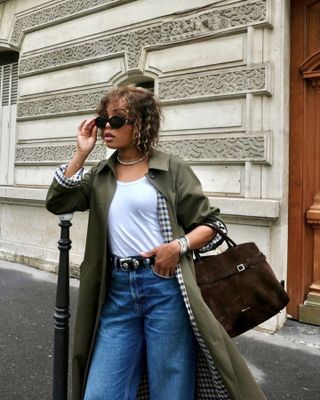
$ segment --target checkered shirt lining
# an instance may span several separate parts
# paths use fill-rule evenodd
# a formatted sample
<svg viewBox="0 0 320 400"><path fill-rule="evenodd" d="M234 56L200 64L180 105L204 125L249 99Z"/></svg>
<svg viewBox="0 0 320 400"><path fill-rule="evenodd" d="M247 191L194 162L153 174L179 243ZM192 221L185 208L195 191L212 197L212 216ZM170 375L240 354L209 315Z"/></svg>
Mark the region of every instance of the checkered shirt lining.
<svg viewBox="0 0 320 400"><path fill-rule="evenodd" d="M214 250L224 241L221 234L217 232L213 239L211 240L205 245L198 250L200 251L198 252L203 253ZM214 223L226 234L228 233L226 225L218 218L214 220Z"/></svg>
<svg viewBox="0 0 320 400"><path fill-rule="evenodd" d="M58 183L64 187L69 188L75 188L79 186L80 186L81 180L83 175L84 169L83 167L78 171L71 177L67 177L64 175L67 168L68 164L61 164L56 170L54 176Z"/></svg>

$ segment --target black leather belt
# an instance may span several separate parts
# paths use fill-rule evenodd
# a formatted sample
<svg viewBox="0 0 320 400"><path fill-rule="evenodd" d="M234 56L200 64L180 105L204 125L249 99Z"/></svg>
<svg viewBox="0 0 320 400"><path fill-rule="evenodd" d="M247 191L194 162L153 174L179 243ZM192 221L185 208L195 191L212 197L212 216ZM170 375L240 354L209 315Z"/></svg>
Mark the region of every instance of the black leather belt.
<svg viewBox="0 0 320 400"><path fill-rule="evenodd" d="M131 270L135 270L141 267L149 268L150 267L154 264L155 258L156 257L145 258L141 256L120 257L112 254L111 259L111 264L113 268L127 271Z"/></svg>

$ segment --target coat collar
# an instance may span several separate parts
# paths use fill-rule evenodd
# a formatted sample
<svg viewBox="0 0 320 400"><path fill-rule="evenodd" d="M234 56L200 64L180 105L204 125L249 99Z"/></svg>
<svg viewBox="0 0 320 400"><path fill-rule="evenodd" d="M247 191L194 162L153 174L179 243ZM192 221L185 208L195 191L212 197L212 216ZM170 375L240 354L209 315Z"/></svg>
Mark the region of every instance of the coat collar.
<svg viewBox="0 0 320 400"><path fill-rule="evenodd" d="M162 152L158 150L154 149L149 159L149 170L159 170L168 171L169 169L169 165L170 155ZM96 174L99 174L104 168L108 166L113 172L115 175L115 167L116 163L117 151L116 151L108 158L110 159L103 160L100 162L97 168Z"/></svg>

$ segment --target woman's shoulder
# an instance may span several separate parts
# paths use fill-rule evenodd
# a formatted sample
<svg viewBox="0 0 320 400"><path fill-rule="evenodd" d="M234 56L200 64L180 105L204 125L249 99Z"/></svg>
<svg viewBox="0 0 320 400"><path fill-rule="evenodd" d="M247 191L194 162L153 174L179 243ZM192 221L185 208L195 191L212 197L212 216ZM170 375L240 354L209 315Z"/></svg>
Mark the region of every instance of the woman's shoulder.
<svg viewBox="0 0 320 400"><path fill-rule="evenodd" d="M182 173L183 174L190 172L192 172L192 170L190 166L187 161L186 161L180 156L176 154L170 154L170 169L177 175Z"/></svg>
<svg viewBox="0 0 320 400"><path fill-rule="evenodd" d="M167 160L168 163L170 167L170 169L175 168L184 167L188 166L188 164L181 156L161 150L157 149L155 149L153 153L153 156L159 159L161 158L163 160Z"/></svg>

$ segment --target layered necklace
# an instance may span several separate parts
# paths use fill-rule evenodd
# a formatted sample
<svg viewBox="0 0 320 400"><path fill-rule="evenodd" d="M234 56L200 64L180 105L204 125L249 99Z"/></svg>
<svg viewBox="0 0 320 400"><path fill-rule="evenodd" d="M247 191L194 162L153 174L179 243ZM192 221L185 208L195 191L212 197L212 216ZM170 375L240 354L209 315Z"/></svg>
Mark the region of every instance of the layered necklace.
<svg viewBox="0 0 320 400"><path fill-rule="evenodd" d="M140 158L136 160L130 161L124 161L119 158L119 155L117 155L117 160L120 164L128 166L134 165L140 162L146 158L147 154L144 155Z"/></svg>

